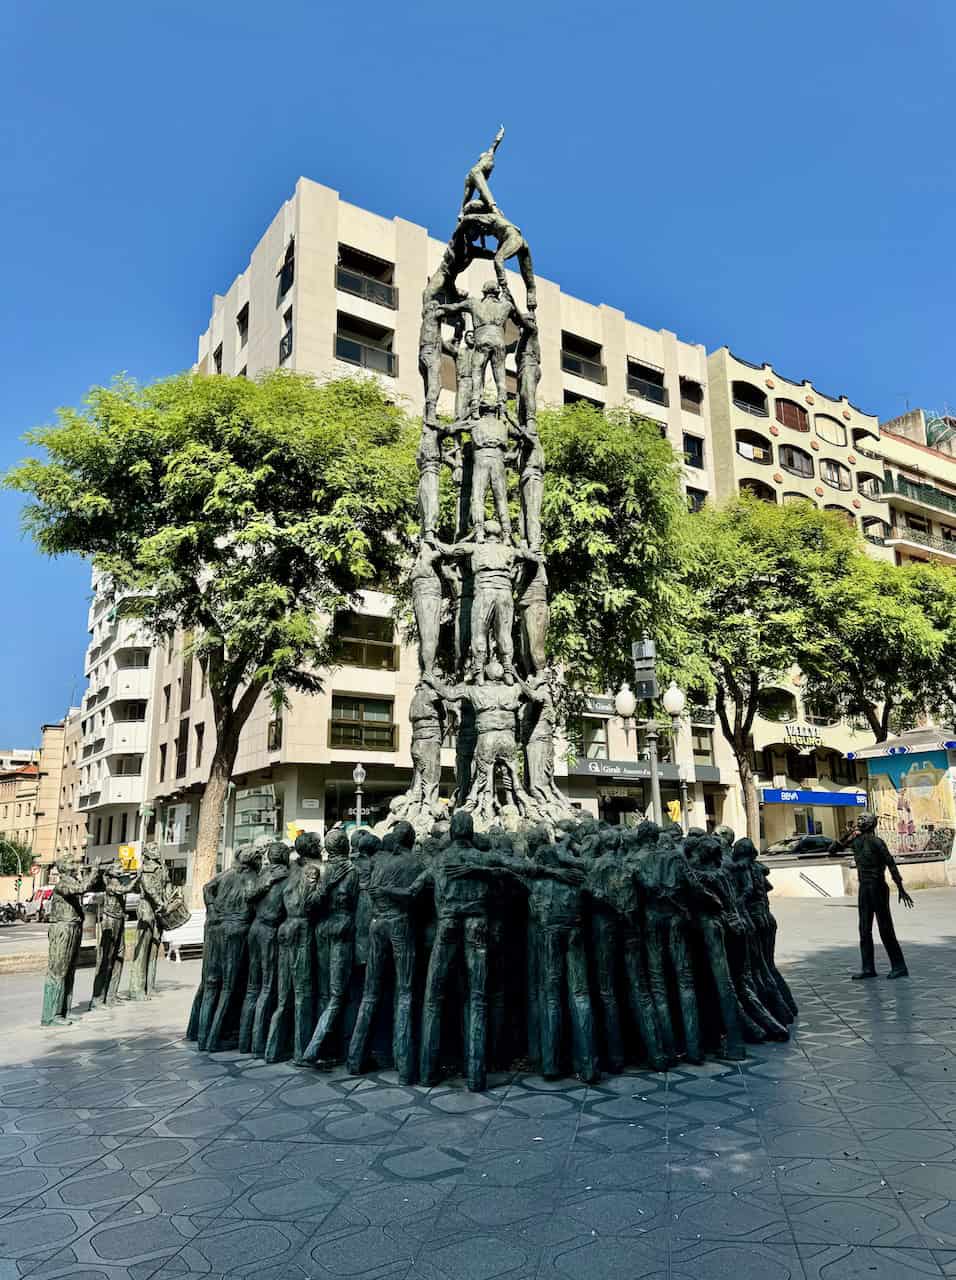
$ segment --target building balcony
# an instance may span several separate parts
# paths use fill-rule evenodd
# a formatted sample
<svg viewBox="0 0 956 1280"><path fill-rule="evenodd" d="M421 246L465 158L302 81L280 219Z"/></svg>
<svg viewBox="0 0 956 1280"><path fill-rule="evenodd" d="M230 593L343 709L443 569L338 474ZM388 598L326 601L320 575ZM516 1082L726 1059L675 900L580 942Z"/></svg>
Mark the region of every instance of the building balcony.
<svg viewBox="0 0 956 1280"><path fill-rule="evenodd" d="M889 537L883 539L883 545L919 551L928 551L935 557L949 563L956 563L956 542L937 535L906 527L892 527Z"/></svg>
<svg viewBox="0 0 956 1280"><path fill-rule="evenodd" d="M395 286L340 264L336 268L335 284L339 290L394 310L398 309L398 291Z"/></svg>
<svg viewBox="0 0 956 1280"><path fill-rule="evenodd" d="M398 376L398 356L395 352L360 342L350 337L337 333L335 337L335 356L339 360L394 377Z"/></svg>
<svg viewBox="0 0 956 1280"><path fill-rule="evenodd" d="M669 393L666 387L639 377L628 372L627 379L627 391L661 406L670 406ZM682 398L681 406L700 415L701 409L699 403Z"/></svg>
<svg viewBox="0 0 956 1280"><path fill-rule="evenodd" d="M144 754L147 750L149 735L146 720L139 721L114 721L108 724L103 739L103 750L108 754Z"/></svg>
<svg viewBox="0 0 956 1280"><path fill-rule="evenodd" d="M914 482L898 474L886 470L884 478L884 492L888 495L894 494L915 504L931 507L956 516L956 496L925 482Z"/></svg>
<svg viewBox="0 0 956 1280"><path fill-rule="evenodd" d="M99 807L107 805L121 805L140 804L145 794L145 778L143 774L131 775L107 775L100 778L99 785L98 798L95 803Z"/></svg>
<svg viewBox="0 0 956 1280"><path fill-rule="evenodd" d="M561 353L561 365L564 372L574 375L603 386L607 384L607 373L606 368L602 363L563 349Z"/></svg>
<svg viewBox="0 0 956 1280"><path fill-rule="evenodd" d="M148 667L130 667L117 669L111 673L108 688L108 697L110 701L117 699L143 699L148 698L151 692L152 674Z"/></svg>

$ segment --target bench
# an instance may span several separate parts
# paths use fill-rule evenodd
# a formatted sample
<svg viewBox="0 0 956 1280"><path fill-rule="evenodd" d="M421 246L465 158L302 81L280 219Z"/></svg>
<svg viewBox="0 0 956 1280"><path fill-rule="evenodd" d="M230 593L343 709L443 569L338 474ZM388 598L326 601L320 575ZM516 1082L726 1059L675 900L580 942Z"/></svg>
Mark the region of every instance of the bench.
<svg viewBox="0 0 956 1280"><path fill-rule="evenodd" d="M167 958L172 962L181 963L184 949L196 954L202 954L204 937L206 910L200 909L192 911L190 918L184 925L163 934L163 943Z"/></svg>

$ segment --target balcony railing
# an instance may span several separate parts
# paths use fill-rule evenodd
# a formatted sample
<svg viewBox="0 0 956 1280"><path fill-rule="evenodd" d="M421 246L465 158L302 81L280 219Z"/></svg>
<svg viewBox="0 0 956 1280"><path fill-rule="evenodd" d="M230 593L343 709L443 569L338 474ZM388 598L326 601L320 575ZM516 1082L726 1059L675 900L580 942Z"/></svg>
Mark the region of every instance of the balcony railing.
<svg viewBox="0 0 956 1280"><path fill-rule="evenodd" d="M897 474L886 471L884 485L887 493L895 493L902 497L952 513L956 515L956 497L929 484L911 481Z"/></svg>
<svg viewBox="0 0 956 1280"><path fill-rule="evenodd" d="M335 356L340 360L395 377L398 372L398 358L397 353L363 343L340 334L335 335Z"/></svg>
<svg viewBox="0 0 956 1280"><path fill-rule="evenodd" d="M769 410L765 407L760 407L754 404L735 398L734 398L733 403L737 408L753 416L764 418L769 418Z"/></svg>
<svg viewBox="0 0 956 1280"><path fill-rule="evenodd" d="M279 347L279 363L281 364L287 361L291 356L293 348L293 331L290 327L281 337Z"/></svg>
<svg viewBox="0 0 956 1280"><path fill-rule="evenodd" d="M336 287L343 291L394 310L398 308L398 291L396 287L338 264L336 270Z"/></svg>
<svg viewBox="0 0 956 1280"><path fill-rule="evenodd" d="M607 382L606 367L599 362L562 350L561 355L562 369L566 372L604 386Z"/></svg>
<svg viewBox="0 0 956 1280"><path fill-rule="evenodd" d="M344 665L371 669L393 671L398 670L399 660L399 649L394 643L370 639L343 637L338 641L336 659Z"/></svg>
<svg viewBox="0 0 956 1280"><path fill-rule="evenodd" d="M646 399L663 406L669 406L669 393L666 387L639 377L628 372L627 379L627 390ZM700 406L695 404L691 411L700 414ZM691 407L686 405L682 397L681 403L683 407Z"/></svg>
<svg viewBox="0 0 956 1280"><path fill-rule="evenodd" d="M956 541L952 541L934 534L907 527L898 527L894 526L891 531L890 540L901 540L916 543L941 552L956 558Z"/></svg>

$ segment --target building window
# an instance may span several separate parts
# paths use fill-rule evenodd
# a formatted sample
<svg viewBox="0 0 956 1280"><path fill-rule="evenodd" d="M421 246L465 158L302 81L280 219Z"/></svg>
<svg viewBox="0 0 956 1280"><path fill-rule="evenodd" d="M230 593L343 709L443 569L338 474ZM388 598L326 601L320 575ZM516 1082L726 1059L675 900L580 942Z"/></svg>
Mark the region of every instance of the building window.
<svg viewBox="0 0 956 1280"><path fill-rule="evenodd" d="M167 723L169 719L171 699L171 685L167 684L163 689L162 718L162 723Z"/></svg>
<svg viewBox="0 0 956 1280"><path fill-rule="evenodd" d="M195 724L195 748L194 765L197 769L202 763L204 740L204 723Z"/></svg>
<svg viewBox="0 0 956 1280"><path fill-rule="evenodd" d="M806 410L794 401L778 398L775 402L775 415L778 422L794 430L805 432L809 431L809 418Z"/></svg>
<svg viewBox="0 0 956 1280"><path fill-rule="evenodd" d="M223 345L220 343L215 350L213 356L215 372L217 374L221 374L223 366Z"/></svg>
<svg viewBox="0 0 956 1280"><path fill-rule="evenodd" d="M820 475L822 480L831 487L842 490L847 491L852 489L852 477L849 469L842 464L828 459L822 459L820 465Z"/></svg>
<svg viewBox="0 0 956 1280"><path fill-rule="evenodd" d="M393 703L391 699L377 699L338 694L333 694L331 718L329 728L329 746L334 747L384 751L396 750L396 726L393 721Z"/></svg>
<svg viewBox="0 0 956 1280"><path fill-rule="evenodd" d="M394 331L353 316L338 311L334 348L335 355L338 360L395 377L398 373L398 355L393 351Z"/></svg>
<svg viewBox="0 0 956 1280"><path fill-rule="evenodd" d="M248 302L243 305L236 317L236 321L238 336L238 342L240 349L246 346L248 341L249 323L249 304Z"/></svg>
<svg viewBox="0 0 956 1280"><path fill-rule="evenodd" d="M713 734L712 730L696 726L692 726L691 732L693 759L695 765L708 766L715 766L715 761Z"/></svg>
<svg viewBox="0 0 956 1280"><path fill-rule="evenodd" d="M740 380L732 382L731 392L734 405L739 409L751 415L765 418L769 416L767 405L767 397L759 388L750 383Z"/></svg>
<svg viewBox="0 0 956 1280"><path fill-rule="evenodd" d="M159 747L158 781L162 783L165 779L167 758L167 744L163 743Z"/></svg>
<svg viewBox="0 0 956 1280"><path fill-rule="evenodd" d="M683 410L698 415L702 414L703 392L703 387L699 382L682 376L679 381L680 387L680 405Z"/></svg>
<svg viewBox="0 0 956 1280"><path fill-rule="evenodd" d="M135 722L146 721L146 700L141 700L117 702L114 708L114 720L122 722Z"/></svg>
<svg viewBox="0 0 956 1280"><path fill-rule="evenodd" d="M294 251L294 236L289 241L278 270L278 296L280 301L288 293L294 281L295 256Z"/></svg>
<svg viewBox="0 0 956 1280"><path fill-rule="evenodd" d="M102 819L98 816L95 821L95 826L94 845L98 846L101 844L102 824Z"/></svg>
<svg viewBox="0 0 956 1280"><path fill-rule="evenodd" d="M108 845L112 844L113 840L113 829L114 819L111 814L107 819L106 838L105 843Z"/></svg>
<svg viewBox="0 0 956 1280"><path fill-rule="evenodd" d="M883 482L877 474L863 472L857 474L857 489L860 494L872 500L880 500L883 495Z"/></svg>
<svg viewBox="0 0 956 1280"><path fill-rule="evenodd" d="M207 676L208 660L204 658L199 659L200 677L200 686L199 695L200 699L205 698L207 691Z"/></svg>
<svg viewBox="0 0 956 1280"><path fill-rule="evenodd" d="M345 611L336 615L334 629L336 644L335 659L344 665L391 671L397 670L399 659L398 647L394 643L394 625L391 618L361 614L353 611Z"/></svg>
<svg viewBox="0 0 956 1280"><path fill-rule="evenodd" d="M563 372L606 386L606 369L602 360L603 353L601 344L563 330L561 337L561 364Z"/></svg>
<svg viewBox="0 0 956 1280"><path fill-rule="evenodd" d="M285 363L291 356L293 348L293 314L291 306L283 315L283 330L279 346L279 365Z"/></svg>
<svg viewBox="0 0 956 1280"><path fill-rule="evenodd" d="M627 391L663 406L669 405L669 394L665 385L664 370L629 357L627 361Z"/></svg>
<svg viewBox="0 0 956 1280"><path fill-rule="evenodd" d="M771 687L760 690L758 697L758 714L763 718L775 722L784 723L796 720L797 716L796 700L793 694L784 689L776 687Z"/></svg>
<svg viewBox="0 0 956 1280"><path fill-rule="evenodd" d="M177 779L184 777L187 771L188 763L189 728L189 719L184 719L180 721L178 736L176 740L176 771L175 775Z"/></svg>
<svg viewBox="0 0 956 1280"><path fill-rule="evenodd" d="M708 496L707 492L696 488L686 487L685 493L688 509L692 514L698 512L703 508Z"/></svg>
<svg viewBox="0 0 956 1280"><path fill-rule="evenodd" d="M689 468L704 469L704 439L685 432L683 436L683 447L685 463Z"/></svg>
<svg viewBox="0 0 956 1280"><path fill-rule="evenodd" d="M340 290L394 310L398 308L398 291L394 286L394 264L372 256L340 243L336 271L336 287Z"/></svg>
<svg viewBox="0 0 956 1280"><path fill-rule="evenodd" d="M821 439L830 444L840 447L846 446L847 441L847 434L844 425L831 417L824 415L816 415L814 422L816 433Z"/></svg>
<svg viewBox="0 0 956 1280"><path fill-rule="evenodd" d="M188 711L191 704L192 684L192 671L193 661L190 656L183 656L183 671L180 683L180 691L179 708L181 717Z"/></svg>
<svg viewBox="0 0 956 1280"><path fill-rule="evenodd" d="M926 534L930 534L930 524L929 520L922 516L911 513L907 513L905 517L906 527L913 530Z"/></svg>
<svg viewBox="0 0 956 1280"><path fill-rule="evenodd" d="M773 463L773 452L771 442L758 432L744 428L735 431L735 450L738 456L761 465L769 465Z"/></svg>
<svg viewBox="0 0 956 1280"><path fill-rule="evenodd" d="M809 478L814 475L814 468L812 456L803 450L790 445L782 444L778 446L778 458L780 466L785 470L796 475Z"/></svg>
<svg viewBox="0 0 956 1280"><path fill-rule="evenodd" d="M276 752L280 750L282 745L282 737L283 723L281 717L276 717L269 721L267 731L267 752Z"/></svg>
<svg viewBox="0 0 956 1280"><path fill-rule="evenodd" d="M583 404L588 405L603 413L605 406L603 402L570 390L565 390L563 394L564 405Z"/></svg>
<svg viewBox="0 0 956 1280"><path fill-rule="evenodd" d="M124 810L120 816L120 824L119 843L124 845L127 841L128 831L128 813Z"/></svg>
<svg viewBox="0 0 956 1280"><path fill-rule="evenodd" d="M590 760L599 759L604 760L608 759L608 736L607 719L602 717L582 716L576 725L575 743L579 755Z"/></svg>
<svg viewBox="0 0 956 1280"><path fill-rule="evenodd" d="M815 502L808 495L792 491L788 491L781 495L781 500L784 505L808 505L812 507L816 506Z"/></svg>

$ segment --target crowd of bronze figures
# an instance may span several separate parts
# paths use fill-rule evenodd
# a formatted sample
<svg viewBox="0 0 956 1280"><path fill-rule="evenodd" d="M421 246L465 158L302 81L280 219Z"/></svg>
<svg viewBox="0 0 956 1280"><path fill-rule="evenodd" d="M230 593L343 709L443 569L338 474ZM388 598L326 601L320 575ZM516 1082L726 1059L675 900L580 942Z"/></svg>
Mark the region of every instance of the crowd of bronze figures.
<svg viewBox="0 0 956 1280"><path fill-rule="evenodd" d="M700 1064L706 1056L743 1059L746 1044L787 1039L797 1006L774 958L776 924L768 902L769 878L752 842L720 827L713 834L645 821L631 829L586 818L561 822L553 839L545 827L475 833L471 812L460 808L422 839L402 820L381 838L366 829L299 836L292 851L285 841L261 842L239 850L234 864L205 885L206 925L202 979L195 996L187 1036L209 1053L233 1047L272 1062L289 1058L301 1066L346 1062L351 1073L393 1065L402 1083L434 1084L445 1075L464 1074L471 1089L484 1089L489 1070L524 1068L554 1078L573 1070L586 1083L632 1065L664 1070L680 1061Z"/></svg>

